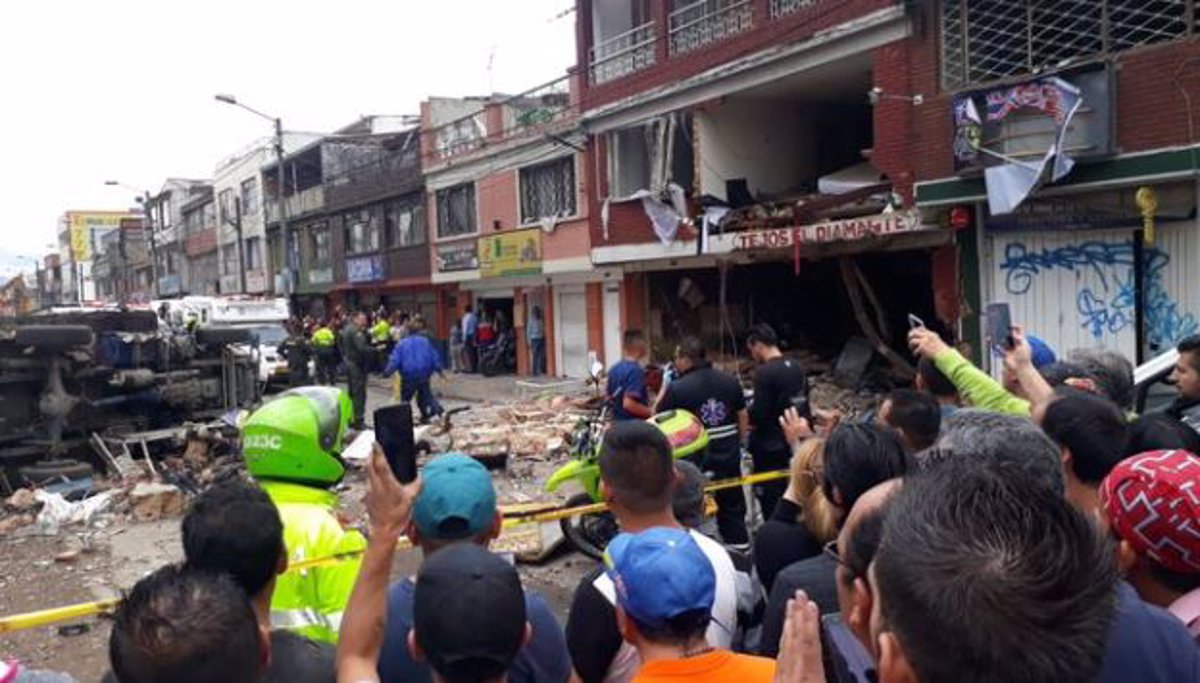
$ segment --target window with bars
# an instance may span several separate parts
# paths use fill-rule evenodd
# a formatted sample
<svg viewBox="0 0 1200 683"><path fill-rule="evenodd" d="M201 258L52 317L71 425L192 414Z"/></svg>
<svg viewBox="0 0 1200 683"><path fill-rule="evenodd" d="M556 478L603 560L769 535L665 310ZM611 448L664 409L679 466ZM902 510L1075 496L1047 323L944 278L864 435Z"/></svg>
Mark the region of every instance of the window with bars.
<svg viewBox="0 0 1200 683"><path fill-rule="evenodd" d="M436 192L438 233L438 237L450 237L473 234L477 231L476 221L475 188L473 183L467 183L440 190Z"/></svg>
<svg viewBox="0 0 1200 683"><path fill-rule="evenodd" d="M346 213L343 218L345 245L347 254L357 254L378 251L380 246L379 226L374 212L369 210L360 210Z"/></svg>
<svg viewBox="0 0 1200 683"><path fill-rule="evenodd" d="M577 211L576 206L575 170L573 157L569 156L520 169L519 176L521 207L521 219L523 224L535 223L543 218L563 218L575 215Z"/></svg>
<svg viewBox="0 0 1200 683"><path fill-rule="evenodd" d="M945 89L954 90L1002 79L1062 68L1083 60L1104 56L1140 46L1182 39L1197 32L1188 19L1196 17L1196 0L943 0L941 10L942 56L942 82Z"/></svg>
<svg viewBox="0 0 1200 683"><path fill-rule="evenodd" d="M422 245L425 241L425 231L421 198L417 196L398 200L387 203L384 207L384 221L385 243L389 248L401 248Z"/></svg>

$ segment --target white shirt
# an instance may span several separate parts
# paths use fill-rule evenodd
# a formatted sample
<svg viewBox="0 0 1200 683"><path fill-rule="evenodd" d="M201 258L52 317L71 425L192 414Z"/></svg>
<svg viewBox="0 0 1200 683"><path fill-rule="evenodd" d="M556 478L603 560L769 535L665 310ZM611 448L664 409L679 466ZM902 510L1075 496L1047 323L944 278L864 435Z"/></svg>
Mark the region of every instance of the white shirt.
<svg viewBox="0 0 1200 683"><path fill-rule="evenodd" d="M716 648L730 649L737 624L737 611L738 601L736 583L736 570L728 553L721 544L694 530L689 530L690 535L708 558L713 567L716 583L711 622L706 633L708 644ZM605 679L605 683L627 683L632 680L641 664L637 651L630 643L623 642L609 669ZM597 590L615 605L616 601L615 587L606 573L602 573L593 583Z"/></svg>

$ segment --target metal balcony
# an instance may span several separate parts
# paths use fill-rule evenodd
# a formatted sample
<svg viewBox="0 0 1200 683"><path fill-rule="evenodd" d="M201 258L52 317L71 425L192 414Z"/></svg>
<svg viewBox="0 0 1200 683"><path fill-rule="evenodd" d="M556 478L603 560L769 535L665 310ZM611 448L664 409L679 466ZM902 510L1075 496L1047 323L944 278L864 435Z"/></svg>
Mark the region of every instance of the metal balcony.
<svg viewBox="0 0 1200 683"><path fill-rule="evenodd" d="M722 40L747 30L752 26L752 9L750 0L700 0L675 9L669 16L669 26L670 54L675 55L689 52Z"/></svg>
<svg viewBox="0 0 1200 683"><path fill-rule="evenodd" d="M608 82L646 68L655 63L655 52L656 30L654 22L649 22L623 33L603 40L590 48L590 77L592 85Z"/></svg>
<svg viewBox="0 0 1200 683"><path fill-rule="evenodd" d="M790 14L817 4L817 0L771 0L771 16L775 18Z"/></svg>
<svg viewBox="0 0 1200 683"><path fill-rule="evenodd" d="M308 213L321 210L325 206L324 187L319 185L286 197L284 203L288 219L300 217ZM278 212L278 203L271 197L266 205L267 222L275 222L279 221Z"/></svg>

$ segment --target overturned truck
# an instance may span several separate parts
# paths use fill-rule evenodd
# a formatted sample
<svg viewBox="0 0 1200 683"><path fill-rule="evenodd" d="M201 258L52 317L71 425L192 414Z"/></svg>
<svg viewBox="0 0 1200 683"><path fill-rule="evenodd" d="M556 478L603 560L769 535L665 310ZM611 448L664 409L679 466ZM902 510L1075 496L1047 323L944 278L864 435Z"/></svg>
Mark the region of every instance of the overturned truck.
<svg viewBox="0 0 1200 683"><path fill-rule="evenodd" d="M159 429L193 421L215 418L228 411L252 406L260 398L253 358L234 347L254 343L250 332L241 329L208 328L189 333L168 329L151 310L55 309L20 318L0 321L0 490L59 479L74 479L91 473L93 435Z"/></svg>

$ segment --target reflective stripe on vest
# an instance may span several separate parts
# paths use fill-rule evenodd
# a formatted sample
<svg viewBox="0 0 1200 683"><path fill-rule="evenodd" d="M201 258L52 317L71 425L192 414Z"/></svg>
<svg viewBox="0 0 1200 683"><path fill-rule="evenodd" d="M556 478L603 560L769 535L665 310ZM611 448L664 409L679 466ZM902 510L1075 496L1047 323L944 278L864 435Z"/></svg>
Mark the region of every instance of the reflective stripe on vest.
<svg viewBox="0 0 1200 683"><path fill-rule="evenodd" d="M734 424L709 429L708 432L710 439L727 438L736 436L738 432L738 425Z"/></svg>
<svg viewBox="0 0 1200 683"><path fill-rule="evenodd" d="M330 629L331 625L330 619L311 608L292 610L271 610L270 615L271 626L275 628L293 630L315 627ZM343 614L339 612L336 617L339 625ZM338 627L331 627L336 631Z"/></svg>

